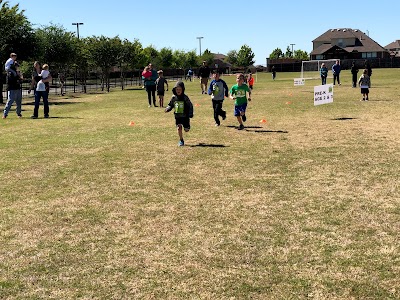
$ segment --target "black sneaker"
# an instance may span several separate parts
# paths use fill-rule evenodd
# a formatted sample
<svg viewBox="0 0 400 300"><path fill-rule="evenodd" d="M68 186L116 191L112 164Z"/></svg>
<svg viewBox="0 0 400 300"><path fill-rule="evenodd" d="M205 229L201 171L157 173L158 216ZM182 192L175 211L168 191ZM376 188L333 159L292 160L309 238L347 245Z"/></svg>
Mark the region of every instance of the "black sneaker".
<svg viewBox="0 0 400 300"><path fill-rule="evenodd" d="M243 130L245 128L243 124L241 124L238 129L239 130Z"/></svg>
<svg viewBox="0 0 400 300"><path fill-rule="evenodd" d="M49 115L44 115L44 118L49 118Z"/></svg>
<svg viewBox="0 0 400 300"><path fill-rule="evenodd" d="M31 119L37 119L38 117L33 115L32 114Z"/></svg>
<svg viewBox="0 0 400 300"><path fill-rule="evenodd" d="M226 118L226 111L224 111L222 116L222 120L225 120Z"/></svg>
<svg viewBox="0 0 400 300"><path fill-rule="evenodd" d="M243 122L246 122L247 118L246 119L246 115L242 115L242 118Z"/></svg>

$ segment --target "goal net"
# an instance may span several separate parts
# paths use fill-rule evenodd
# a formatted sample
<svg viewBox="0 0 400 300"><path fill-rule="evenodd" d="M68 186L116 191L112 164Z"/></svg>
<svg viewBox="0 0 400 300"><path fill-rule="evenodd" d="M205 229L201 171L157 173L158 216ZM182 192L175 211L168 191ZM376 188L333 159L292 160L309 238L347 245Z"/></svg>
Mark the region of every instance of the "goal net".
<svg viewBox="0 0 400 300"><path fill-rule="evenodd" d="M328 77L332 77L332 67L338 59L329 59L327 60L316 60L302 61L301 76L301 78L306 79L319 79L320 77L320 70L322 63L325 63L326 68L328 69Z"/></svg>

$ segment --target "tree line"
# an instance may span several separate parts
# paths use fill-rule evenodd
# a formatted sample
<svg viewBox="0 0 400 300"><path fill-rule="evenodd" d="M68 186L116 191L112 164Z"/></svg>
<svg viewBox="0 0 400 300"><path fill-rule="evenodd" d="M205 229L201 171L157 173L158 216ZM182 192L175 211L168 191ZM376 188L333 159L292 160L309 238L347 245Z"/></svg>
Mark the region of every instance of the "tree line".
<svg viewBox="0 0 400 300"><path fill-rule="evenodd" d="M11 7L7 1L0 0L0 36L1 58L4 63L8 59L11 52L17 53L19 63L24 74L29 75L34 60L45 62L50 65L52 69L61 72L67 72L71 70L79 70L79 75L82 81L90 70L99 70L103 81L107 85L111 69L118 66L122 77L125 71L139 69L151 62L159 68L186 68L199 66L204 59L209 65L213 65L214 56L207 48L201 56L197 55L195 50L190 51L176 50L166 47L158 49L152 45L144 47L137 38L133 41L117 37L93 36L79 39L74 33L66 30L63 26L52 24L35 29L20 9L18 4ZM254 63L254 54L249 46L243 45L239 51L231 50L226 61L237 67L248 67Z"/></svg>

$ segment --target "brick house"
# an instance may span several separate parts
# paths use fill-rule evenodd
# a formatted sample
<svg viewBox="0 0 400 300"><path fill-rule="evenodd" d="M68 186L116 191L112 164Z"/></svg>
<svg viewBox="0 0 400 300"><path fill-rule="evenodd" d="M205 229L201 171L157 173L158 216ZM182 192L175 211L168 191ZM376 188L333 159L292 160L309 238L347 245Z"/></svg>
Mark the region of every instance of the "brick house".
<svg viewBox="0 0 400 300"><path fill-rule="evenodd" d="M400 57L400 40L397 40L393 42L384 47L386 49L389 51L391 57Z"/></svg>
<svg viewBox="0 0 400 300"><path fill-rule="evenodd" d="M312 41L313 43L313 49L310 54L311 60L334 59L338 58L342 60L361 59L390 58L389 51L380 45L363 32L357 29L342 28L340 29L330 29Z"/></svg>

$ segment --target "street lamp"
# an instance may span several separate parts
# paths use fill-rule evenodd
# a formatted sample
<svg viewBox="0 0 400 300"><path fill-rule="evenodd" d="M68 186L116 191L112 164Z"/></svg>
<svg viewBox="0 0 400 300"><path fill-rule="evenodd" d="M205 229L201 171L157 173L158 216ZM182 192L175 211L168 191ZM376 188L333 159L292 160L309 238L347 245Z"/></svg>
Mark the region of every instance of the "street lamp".
<svg viewBox="0 0 400 300"><path fill-rule="evenodd" d="M293 44L289 44L292 46L292 57L294 57L293 46L296 44L291 43Z"/></svg>
<svg viewBox="0 0 400 300"><path fill-rule="evenodd" d="M84 23L78 22L76 23L72 23L72 25L76 25L77 29L77 37L79 40L79 25L84 25Z"/></svg>
<svg viewBox="0 0 400 300"><path fill-rule="evenodd" d="M197 38L199 41L199 56L201 56L201 39L205 38L203 37L197 37Z"/></svg>

